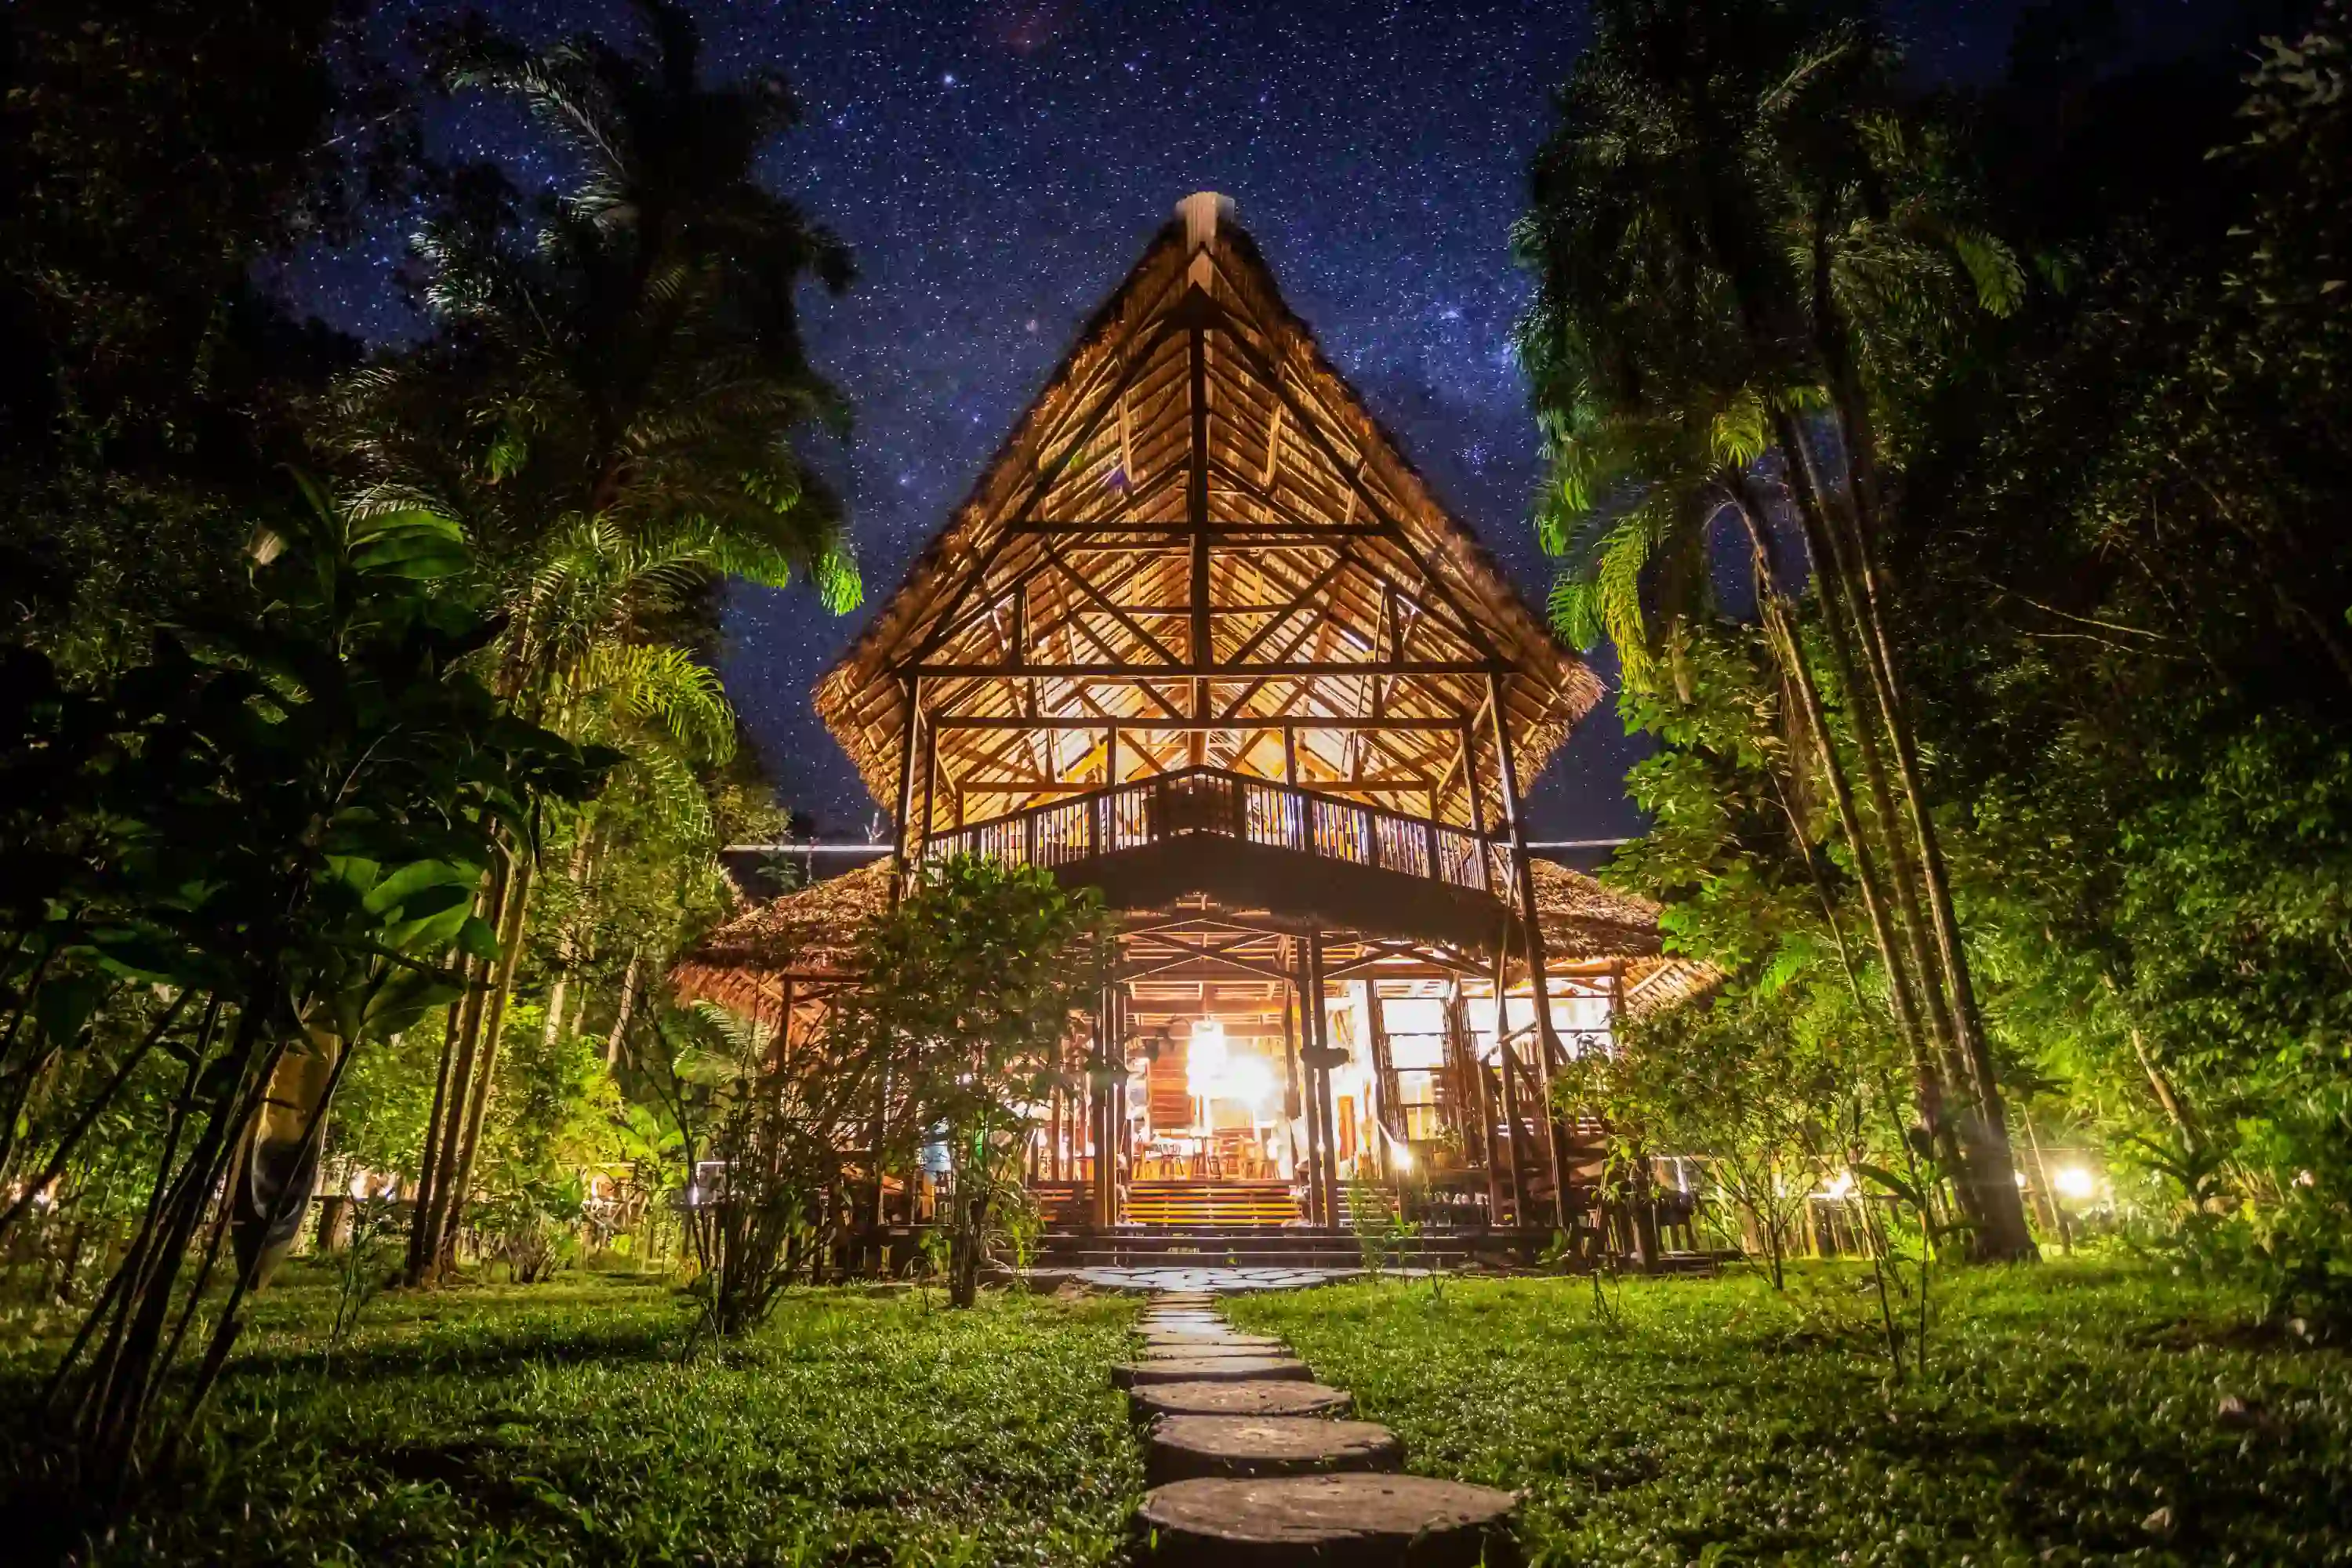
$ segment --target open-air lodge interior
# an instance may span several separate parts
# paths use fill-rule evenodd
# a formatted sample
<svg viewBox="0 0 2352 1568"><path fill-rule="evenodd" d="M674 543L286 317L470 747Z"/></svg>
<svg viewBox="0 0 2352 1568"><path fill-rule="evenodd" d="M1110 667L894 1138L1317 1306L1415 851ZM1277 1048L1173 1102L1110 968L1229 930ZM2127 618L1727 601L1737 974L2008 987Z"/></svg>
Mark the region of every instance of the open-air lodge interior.
<svg viewBox="0 0 2352 1568"><path fill-rule="evenodd" d="M783 897L723 928L673 972L677 989L782 1026L786 1050L853 984L852 933L925 859L967 853L1037 865L1102 890L1123 931L1114 981L1070 1044L1077 1090L1041 1110L1027 1174L1053 1228L1077 1233L1259 1226L1336 1229L1401 1201L1429 1228L1528 1238L1566 1229L1591 1246L1654 1252L1653 1227L1601 1193L1594 1133L1548 1114L1552 1072L1571 1056L1609 1047L1615 1020L1685 997L1704 976L1660 952L1654 908L1528 854L1523 793L1603 691L1420 479L1293 315L1224 197L1192 195L1101 309L960 509L817 692L817 710L898 826L892 858ZM924 1179L913 1172L884 1182L885 1217L919 1218ZM1672 1184L1648 1213L1676 1218Z"/></svg>

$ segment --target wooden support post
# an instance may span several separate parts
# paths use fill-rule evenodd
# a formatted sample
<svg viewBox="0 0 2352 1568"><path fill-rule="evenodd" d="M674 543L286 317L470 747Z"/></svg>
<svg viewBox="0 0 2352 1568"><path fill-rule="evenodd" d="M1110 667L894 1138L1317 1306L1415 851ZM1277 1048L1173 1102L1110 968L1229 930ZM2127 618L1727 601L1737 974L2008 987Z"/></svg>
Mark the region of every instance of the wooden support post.
<svg viewBox="0 0 2352 1568"><path fill-rule="evenodd" d="M1478 1149L1482 1152L1486 1173L1490 1223L1497 1223L1504 1207L1499 1154L1495 1126L1495 1114L1485 1068L1477 1053L1475 1033L1468 1026L1466 1001L1461 995L1457 981L1454 1006L1455 1025L1463 1051L1463 1081L1467 1089L1466 1108L1477 1120Z"/></svg>
<svg viewBox="0 0 2352 1568"><path fill-rule="evenodd" d="M1324 1157L1319 1173L1327 1224L1336 1226L1341 1223L1338 1192L1338 1141L1329 1068L1324 1068L1315 1077L1317 1100L1323 1126ZM1306 998L1310 1031L1318 1052L1329 1052L1328 1013L1325 1004L1321 932L1310 932L1306 942L1308 977Z"/></svg>
<svg viewBox="0 0 2352 1568"><path fill-rule="evenodd" d="M1093 1015L1087 1077L1089 1097L1088 1137L1092 1151L1090 1207L1094 1226L1099 1229L1109 1226L1108 1169L1107 1131L1108 1127L1106 1026L1103 994L1098 991Z"/></svg>
<svg viewBox="0 0 2352 1568"><path fill-rule="evenodd" d="M927 723L923 726L922 747L922 803L919 817L919 835L912 858L915 867L919 870L928 857L928 847L934 829L934 804L938 784L937 732L935 724Z"/></svg>
<svg viewBox="0 0 2352 1568"><path fill-rule="evenodd" d="M1495 1003L1494 1026L1504 1120L1509 1132L1510 1182L1514 1226L1525 1228L1529 1220L1529 1200L1525 1173L1527 1141L1521 1119L1507 1018L1507 937L1496 954L1494 983Z"/></svg>
<svg viewBox="0 0 2352 1568"><path fill-rule="evenodd" d="M1488 702L1497 755L1497 773L1511 843L1526 955L1531 981L1537 1039L1536 1075L1546 1156L1554 1188L1555 1218L1563 1234L1572 1228L1564 1156L1556 1108L1551 1103L1551 1066L1562 1054L1551 1019L1544 944L1505 706L1505 691L1500 676L1487 676Z"/></svg>
<svg viewBox="0 0 2352 1568"><path fill-rule="evenodd" d="M904 687L906 715L900 741L899 780L897 819L894 825L893 873L888 902L895 909L908 881L909 840L912 828L917 727L919 723L923 678L918 675L908 678ZM877 1173L876 1199L878 1224L880 1181Z"/></svg>
<svg viewBox="0 0 2352 1568"><path fill-rule="evenodd" d="M1322 1207L1321 1168L1326 1132L1320 1118L1318 1068L1306 1065L1303 1075L1303 1115L1307 1134L1305 1179L1308 1224L1319 1226L1328 1223ZM1292 1002L1298 1013L1298 1031L1303 1052L1312 1055L1318 1045L1316 1030L1307 1013L1309 976L1306 938L1294 941L1293 964L1295 972L1291 985Z"/></svg>
<svg viewBox="0 0 2352 1568"><path fill-rule="evenodd" d="M1298 988L1295 980L1288 984L1283 1011L1285 1087L1283 1105L1286 1131L1291 1145L1293 1175L1296 1179L1298 1153L1295 1133L1296 1125L1306 1119L1307 1104L1300 1079L1296 1009L1297 1005Z"/></svg>

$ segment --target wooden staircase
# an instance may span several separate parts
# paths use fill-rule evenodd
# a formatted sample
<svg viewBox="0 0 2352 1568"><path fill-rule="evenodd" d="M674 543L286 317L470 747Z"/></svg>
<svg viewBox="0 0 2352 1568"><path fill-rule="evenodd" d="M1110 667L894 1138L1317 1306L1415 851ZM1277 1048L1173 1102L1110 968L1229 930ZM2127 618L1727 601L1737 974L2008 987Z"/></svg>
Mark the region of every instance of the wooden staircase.
<svg viewBox="0 0 2352 1568"><path fill-rule="evenodd" d="M1149 1180L1133 1183L1129 1189L1123 1219L1129 1225L1179 1227L1277 1226L1297 1222L1301 1216L1289 1184L1276 1181L1205 1181Z"/></svg>

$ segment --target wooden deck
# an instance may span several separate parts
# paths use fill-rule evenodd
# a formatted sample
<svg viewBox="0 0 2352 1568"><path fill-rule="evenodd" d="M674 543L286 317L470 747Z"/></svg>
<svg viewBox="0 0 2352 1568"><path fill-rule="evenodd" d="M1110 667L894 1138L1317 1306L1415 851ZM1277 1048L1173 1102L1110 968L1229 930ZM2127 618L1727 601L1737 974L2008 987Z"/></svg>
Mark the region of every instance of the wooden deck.
<svg viewBox="0 0 2352 1568"><path fill-rule="evenodd" d="M1358 921L1376 910L1389 918L1365 922L1403 934L1421 932L1485 947L1496 940L1517 896L1511 846L1452 825L1372 807L1338 796L1205 765L1171 772L936 834L925 842L926 859L971 854L1004 863L1040 865L1069 881L1099 886L1118 907L1153 909L1187 891L1215 891L1227 902L1302 916L1343 914Z"/></svg>

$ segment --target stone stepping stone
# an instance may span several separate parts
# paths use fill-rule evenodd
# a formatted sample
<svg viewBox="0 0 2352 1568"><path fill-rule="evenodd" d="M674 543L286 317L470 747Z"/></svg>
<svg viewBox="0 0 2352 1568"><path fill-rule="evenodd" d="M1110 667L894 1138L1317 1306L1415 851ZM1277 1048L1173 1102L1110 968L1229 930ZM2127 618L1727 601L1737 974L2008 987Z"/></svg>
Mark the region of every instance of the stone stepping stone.
<svg viewBox="0 0 2352 1568"><path fill-rule="evenodd" d="M1171 1415L1155 1420L1147 1437L1146 1485L1160 1486L1195 1479L1235 1479L1349 1472L1389 1472L1401 1468L1403 1448L1388 1427L1370 1422L1289 1416Z"/></svg>
<svg viewBox="0 0 2352 1568"><path fill-rule="evenodd" d="M1146 1345L1144 1362L1154 1364L1174 1361L1199 1360L1228 1361L1235 1359L1278 1360L1289 1357L1286 1349L1281 1346L1234 1345L1189 1343L1176 1346Z"/></svg>
<svg viewBox="0 0 2352 1568"><path fill-rule="evenodd" d="M1517 1499L1510 1492L1413 1475L1352 1473L1236 1479L1191 1479L1150 1490L1138 1519L1153 1563L1226 1568L1241 1565L1347 1564L1350 1568L1499 1568L1520 1561L1507 1526Z"/></svg>
<svg viewBox="0 0 2352 1568"><path fill-rule="evenodd" d="M1310 1374L1306 1363L1287 1357L1252 1355L1183 1357L1113 1366L1114 1385L1124 1389L1149 1384L1189 1382L1308 1381Z"/></svg>
<svg viewBox="0 0 2352 1568"><path fill-rule="evenodd" d="M1275 1380L1234 1382L1198 1381L1136 1386L1129 1392L1131 1411L1140 1419L1179 1415L1271 1416L1335 1416L1348 1410L1352 1397L1345 1391L1309 1382Z"/></svg>
<svg viewBox="0 0 2352 1568"><path fill-rule="evenodd" d="M1202 1333L1164 1333L1147 1331L1141 1337L1148 1347L1157 1349L1180 1349L1188 1347L1247 1348L1262 1353L1282 1353L1287 1349L1282 1341L1269 1337L1235 1334L1220 1336Z"/></svg>

